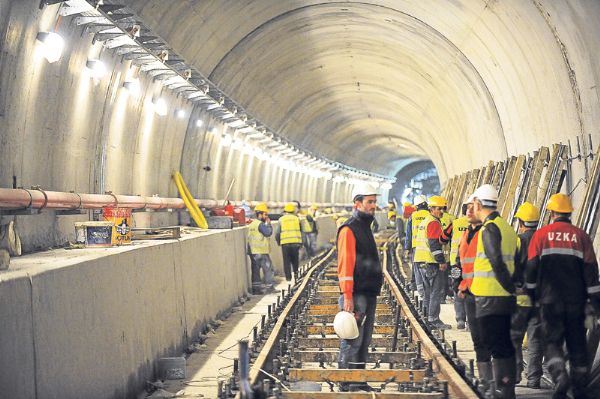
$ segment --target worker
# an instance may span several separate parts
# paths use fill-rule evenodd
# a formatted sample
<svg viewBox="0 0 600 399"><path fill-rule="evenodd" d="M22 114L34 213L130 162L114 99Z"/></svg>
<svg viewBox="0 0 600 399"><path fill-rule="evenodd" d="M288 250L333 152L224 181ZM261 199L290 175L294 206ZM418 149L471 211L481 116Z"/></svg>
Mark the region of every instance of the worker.
<svg viewBox="0 0 600 399"><path fill-rule="evenodd" d="M542 346L541 325L539 319L539 313L536 307L532 306L532 302L525 290L525 279L524 275L528 257L528 247L532 237L539 223L540 213L538 208L529 202L524 202L517 210L515 217L518 221L518 256L515 260L515 271L513 279L517 288L517 306L511 321L511 338L515 349L516 365L516 384L520 383L522 373L524 369L522 347L524 337L526 332L528 337L528 353L529 357L527 375L527 387L539 389L542 375L543 345Z"/></svg>
<svg viewBox="0 0 600 399"><path fill-rule="evenodd" d="M338 362L339 368L364 369L373 332L377 297L380 293L383 282L383 273L375 240L371 229L376 207L377 192L375 188L368 184L355 185L352 194L354 209L352 215L338 230L337 244L338 256L338 277L341 294L339 301L340 309L354 314L359 326L359 334L356 339L346 340L341 340ZM343 383L339 386L341 391L356 390L363 390L370 391L371 387L365 382L355 384Z"/></svg>
<svg viewBox="0 0 600 399"><path fill-rule="evenodd" d="M467 208L470 203L468 200L462 206L462 216L456 219L448 226L450 233L450 250L449 257L451 285L453 292L456 292L461 279L462 273L458 256L458 250L465 231L467 231L471 223L467 214ZM464 295L459 297L460 296L455 295L454 305L456 322L457 322L457 329L465 329L467 317L466 305Z"/></svg>
<svg viewBox="0 0 600 399"><path fill-rule="evenodd" d="M450 263L450 240L452 229L452 224L456 217L447 212L447 206L442 209L443 213L440 219L442 229L446 234L443 235L443 243L442 248L446 262L446 263ZM446 303L446 296L453 296L454 292L451 288L451 279L449 273L451 268L447 268L444 272L444 294L442 299L442 303ZM440 197L446 202L447 204L447 200L443 197Z"/></svg>
<svg viewBox="0 0 600 399"><path fill-rule="evenodd" d="M446 205L446 201L443 197L437 196L431 196L428 202L429 213L425 219L418 225L416 236L416 247L414 255L414 269L416 273L420 273L420 277L423 287L423 307L427 315L428 322L431 327L437 329L450 329L451 326L442 322L439 317L442 299L445 297L445 279L447 279L445 272L448 266L448 264L443 252L441 239L443 234L442 230L441 219L443 215L443 209Z"/></svg>
<svg viewBox="0 0 600 399"><path fill-rule="evenodd" d="M585 389L589 376L585 324L587 324L586 314L593 319L600 309L600 284L598 280L598 266L591 239L583 230L571 224L572 205L568 195L560 193L550 196L546 207L550 212L551 223L539 229L533 234L529 247L526 271L526 286L533 299L539 303L545 347L546 363L555 385L553 398L565 398L570 385L575 399L586 398ZM563 349L565 342L568 351L570 378L567 374Z"/></svg>
<svg viewBox="0 0 600 399"><path fill-rule="evenodd" d="M248 250L251 260L252 270L251 268L252 286L252 290L254 294L260 294L273 289L274 283L273 279L274 275L272 263L270 257L270 238L273 232L271 222L268 216L268 209L266 203L259 203L254 209L256 217L248 226L248 233L247 237L248 243ZM263 276L261 285L260 271L262 269ZM262 284L265 284L263 290Z"/></svg>
<svg viewBox="0 0 600 399"><path fill-rule="evenodd" d="M292 280L292 276L297 278L299 263L299 250L303 243L303 234L302 227L300 220L296 214L296 205L292 202L285 204L284 211L284 215L280 218L277 226L275 235L277 243L282 249L283 264L285 277L288 282Z"/></svg>
<svg viewBox="0 0 600 399"><path fill-rule="evenodd" d="M424 297L423 285L419 275L415 269L413 256L414 256L416 245L416 234L418 225L430 214L427 207L427 198L423 195L417 195L414 199L414 207L415 209L411 214L406 225L405 244L405 256L411 263L412 268L411 281L412 289L417 290L421 299Z"/></svg>
<svg viewBox="0 0 600 399"><path fill-rule="evenodd" d="M314 218L314 212L311 207L308 212L307 212L301 216L299 216L302 224L305 239L304 242L305 249L308 256L311 257L315 256L317 251L317 243L318 227L315 219Z"/></svg>
<svg viewBox="0 0 600 399"><path fill-rule="evenodd" d="M471 291L474 269L474 264L477 252L477 248L481 223L475 216L473 208L473 196L471 195L463 205L463 212L468 223L467 229L462 233L457 249L457 255L455 267L460 267L461 276L455 281L458 285L456 298L464 301L467 321L475 352L481 390L485 397L491 396L490 390L493 389L493 371L491 361L491 353L484 343L481 331L476 318L476 307L475 298ZM457 219L457 230L453 231L453 241L461 223Z"/></svg>
<svg viewBox="0 0 600 399"><path fill-rule="evenodd" d="M388 220L388 225L394 228L395 228L396 224L397 215L396 206L394 202L390 200L389 202L388 200L388 210L387 214Z"/></svg>
<svg viewBox="0 0 600 399"><path fill-rule="evenodd" d="M495 392L495 397L507 399L515 397L515 382L516 370L515 351L510 337L511 316L515 309L515 286L512 279L514 271L514 260L517 254L517 236L511 225L504 220L496 210L498 205L498 194L496 188L489 184L483 184L473 194L473 207L474 215L482 224L477 242L477 252L474 264L474 276L471 286L471 292L475 295L476 311L476 318L483 341L492 355L492 363L496 387Z"/></svg>

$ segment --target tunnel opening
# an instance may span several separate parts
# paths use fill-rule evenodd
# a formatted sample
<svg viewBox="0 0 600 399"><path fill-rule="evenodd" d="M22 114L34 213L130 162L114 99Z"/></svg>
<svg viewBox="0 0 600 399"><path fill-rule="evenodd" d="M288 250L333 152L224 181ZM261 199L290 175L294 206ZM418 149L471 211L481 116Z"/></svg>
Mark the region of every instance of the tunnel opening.
<svg viewBox="0 0 600 399"><path fill-rule="evenodd" d="M410 202L412 204L415 196L422 194L428 196L439 194L441 189L440 180L437 169L430 160L420 160L411 163L400 169L396 175L396 181L393 185L389 193L389 199L398 203Z"/></svg>

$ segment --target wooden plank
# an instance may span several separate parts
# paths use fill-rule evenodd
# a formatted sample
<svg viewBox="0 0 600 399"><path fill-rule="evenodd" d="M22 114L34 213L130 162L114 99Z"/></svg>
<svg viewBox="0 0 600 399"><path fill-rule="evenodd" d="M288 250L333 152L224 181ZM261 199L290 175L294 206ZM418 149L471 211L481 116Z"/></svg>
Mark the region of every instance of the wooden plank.
<svg viewBox="0 0 600 399"><path fill-rule="evenodd" d="M500 182L504 173L505 167L505 161L499 161L496 165L494 171L494 173L492 179L492 183L491 183L494 187L498 188L500 184Z"/></svg>
<svg viewBox="0 0 600 399"><path fill-rule="evenodd" d="M545 208L547 201L551 195L559 191L560 177L564 167L562 159L567 147L561 144L554 144L553 146L552 155L544 176L542 186L540 191L541 195L538 198L537 204L540 211L540 222L538 226L541 226L547 224L549 219L549 213Z"/></svg>
<svg viewBox="0 0 600 399"><path fill-rule="evenodd" d="M328 323L332 322L334 317L330 315L313 315L309 316L309 323ZM375 318L375 322L379 324L388 324L394 322L394 315L390 313L386 313L384 314L376 314Z"/></svg>
<svg viewBox="0 0 600 399"><path fill-rule="evenodd" d="M288 375L290 381L320 381L343 382L383 382L393 378L395 382L413 382L411 381L422 382L426 370L381 369L299 369L291 368Z"/></svg>
<svg viewBox="0 0 600 399"><path fill-rule="evenodd" d="M407 363L412 359L416 357L416 352L369 352L367 359L367 363L374 363L378 362L387 363ZM339 351L301 351L294 351L294 357L302 362L308 362L317 363L321 362L330 363L338 362Z"/></svg>
<svg viewBox="0 0 600 399"><path fill-rule="evenodd" d="M311 305L309 309L309 315L326 314L332 314L334 315L338 313L340 309L337 305ZM383 303L379 303L376 307L376 312L382 312L391 313L391 309L389 305Z"/></svg>
<svg viewBox="0 0 600 399"><path fill-rule="evenodd" d="M335 334L332 323L324 326L322 325L312 325L306 326L306 330L307 334L312 335L321 334L330 335ZM393 334L394 326L390 325L379 325L375 324L373 333L376 334L388 335Z"/></svg>
<svg viewBox="0 0 600 399"><path fill-rule="evenodd" d="M339 348L340 344L340 339L336 336L337 337L315 338L298 338L298 346L301 348ZM392 337L373 337L371 343L371 347L386 348L390 348L392 344ZM398 338L398 345L402 345L408 340L405 338Z"/></svg>
<svg viewBox="0 0 600 399"><path fill-rule="evenodd" d="M444 398L443 393L428 393L387 391L379 392L320 392L298 391L283 391L283 398L286 399L440 399Z"/></svg>
<svg viewBox="0 0 600 399"><path fill-rule="evenodd" d="M546 164L549 160L550 155L548 147L541 147L537 152L534 157L531 170L531 175L528 184L527 190L526 201L531 203L536 204L541 177Z"/></svg>
<svg viewBox="0 0 600 399"><path fill-rule="evenodd" d="M318 292L335 292L339 294L340 288L337 286L319 286L319 288Z"/></svg>
<svg viewBox="0 0 600 399"><path fill-rule="evenodd" d="M517 158L517 157L509 157L508 166L504 175L501 183L501 187L499 190L499 198L498 203L503 204L508 194L509 186L510 181L513 175Z"/></svg>
<svg viewBox="0 0 600 399"><path fill-rule="evenodd" d="M501 216L510 223L512 219L513 207L515 199L515 194L517 187L522 180L523 176L524 176L523 169L526 159L524 155L519 155L515 162L512 175L507 185L505 187L508 189L505 192L505 196L499 199L499 203L498 204Z"/></svg>

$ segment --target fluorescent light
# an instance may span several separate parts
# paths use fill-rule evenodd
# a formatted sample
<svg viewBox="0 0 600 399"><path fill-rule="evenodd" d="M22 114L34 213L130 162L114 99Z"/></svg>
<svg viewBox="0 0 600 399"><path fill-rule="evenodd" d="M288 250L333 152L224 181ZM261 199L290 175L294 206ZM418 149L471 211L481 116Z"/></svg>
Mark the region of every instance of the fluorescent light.
<svg viewBox="0 0 600 399"><path fill-rule="evenodd" d="M138 97L141 92L141 88L140 84L139 79L136 78L129 81L125 81L122 86L128 91L130 95Z"/></svg>
<svg viewBox="0 0 600 399"><path fill-rule="evenodd" d="M178 109L176 112L176 114L177 118L182 119L186 116L186 115L185 111L182 109Z"/></svg>
<svg viewBox="0 0 600 399"><path fill-rule="evenodd" d="M167 104L165 100L163 98L159 98L153 101L153 105L154 111L157 115L161 116L165 116L167 114L168 110Z"/></svg>
<svg viewBox="0 0 600 399"><path fill-rule="evenodd" d="M91 76L98 79L102 78L106 73L107 72L105 64L101 61L97 59L91 59L86 61L86 67L90 72Z"/></svg>
<svg viewBox="0 0 600 399"><path fill-rule="evenodd" d="M203 121L199 119L196 121L196 127L201 127L203 125Z"/></svg>
<svg viewBox="0 0 600 399"><path fill-rule="evenodd" d="M380 187L385 190L390 190L392 188L392 184L387 182L386 183L382 183Z"/></svg>
<svg viewBox="0 0 600 399"><path fill-rule="evenodd" d="M39 32L35 38L42 43L43 49L43 54L49 63L53 63L59 60L62 54L64 47L64 41L60 35L56 33L52 32Z"/></svg>
<svg viewBox="0 0 600 399"><path fill-rule="evenodd" d="M220 143L221 146L225 146L226 147L231 145L233 141L232 136L227 134L226 134L224 135L223 135L221 140Z"/></svg>

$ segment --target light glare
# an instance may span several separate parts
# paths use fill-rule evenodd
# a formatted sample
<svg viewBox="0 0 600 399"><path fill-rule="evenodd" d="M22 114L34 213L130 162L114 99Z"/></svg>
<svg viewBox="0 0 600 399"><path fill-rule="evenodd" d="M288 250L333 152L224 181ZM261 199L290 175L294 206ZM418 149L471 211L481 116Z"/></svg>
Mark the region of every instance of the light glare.
<svg viewBox="0 0 600 399"><path fill-rule="evenodd" d="M53 63L57 61L61 58L65 43L61 36L54 32L39 32L35 38L42 43L43 49L43 55L49 63Z"/></svg>

